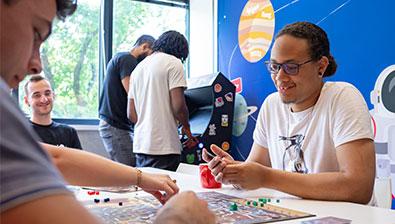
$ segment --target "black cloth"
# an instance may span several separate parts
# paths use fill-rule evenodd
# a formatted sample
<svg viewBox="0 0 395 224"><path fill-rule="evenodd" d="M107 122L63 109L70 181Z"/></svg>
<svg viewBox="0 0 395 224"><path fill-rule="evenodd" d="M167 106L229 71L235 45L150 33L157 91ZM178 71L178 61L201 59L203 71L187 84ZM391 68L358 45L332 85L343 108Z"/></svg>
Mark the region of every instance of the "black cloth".
<svg viewBox="0 0 395 224"><path fill-rule="evenodd" d="M55 122L53 122L49 125L42 125L34 123L35 122L30 121L32 125L33 128L43 142L46 143L59 146L62 145L66 147L74 148L78 149L82 149L80 141L78 135L76 131L73 127L63 124Z"/></svg>
<svg viewBox="0 0 395 224"><path fill-rule="evenodd" d="M137 59L128 52L122 52L115 55L110 61L107 66L107 70L104 82L102 93L100 97L99 108L99 118L105 121L112 126L120 129L129 130L133 130L133 125L127 117L127 108L128 100L127 96L128 94L125 90L122 84L121 80L127 76L130 76L131 72L134 70L138 63Z"/></svg>
<svg viewBox="0 0 395 224"><path fill-rule="evenodd" d="M148 155L146 154L136 153L136 166L139 167L151 167L168 170L172 171L176 171L180 163L180 155L178 154L155 155Z"/></svg>

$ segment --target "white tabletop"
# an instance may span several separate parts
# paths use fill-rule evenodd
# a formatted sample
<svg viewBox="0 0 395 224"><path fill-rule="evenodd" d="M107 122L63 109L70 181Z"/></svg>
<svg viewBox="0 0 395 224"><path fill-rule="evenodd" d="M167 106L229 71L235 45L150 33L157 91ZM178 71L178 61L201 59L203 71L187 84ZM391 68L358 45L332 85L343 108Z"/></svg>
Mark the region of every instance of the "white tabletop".
<svg viewBox="0 0 395 224"><path fill-rule="evenodd" d="M198 174L189 172L189 174L184 173L180 173L163 170L152 168L141 168L144 172L168 174L173 179L177 180L177 185L180 187L181 191L185 191L189 190L197 192L210 191L214 191L242 198L255 199L266 197L280 199L280 203L274 203L278 206L316 215L315 217L279 222L277 223L302 223L300 222L330 216L345 219L352 220L352 223L363 224L374 224L372 223L383 224L390 223L395 224L395 212L393 210L346 202L334 202L322 201L306 200L274 190L263 188L251 191L241 190L237 190L229 185L224 185L219 189L206 189L201 187ZM87 199L86 192L76 193L78 199L82 200ZM105 193L101 192L101 197L107 197L105 196L116 197L118 194L110 193ZM121 197L125 197L125 194L120 194ZM130 193L131 197L135 193Z"/></svg>
<svg viewBox="0 0 395 224"><path fill-rule="evenodd" d="M383 224L390 223L395 224L395 211L393 210L346 202L331 202L325 201L305 200L294 196L270 189L262 188L250 191L238 190L229 185L224 185L219 189L215 189L215 191L242 198L255 199L264 197L279 198L281 202L275 205L287 208L316 215L316 217L301 219L279 222L280 223L299 223L302 221L314 219L321 217L333 216L339 218L352 220L352 223L363 224L374 224L372 223ZM177 184L182 191L191 190L196 192L209 191L213 191L213 189L206 189L201 187L198 174L196 172L194 175L174 172L152 168L144 168L143 170L147 172L160 173L168 174L173 179L177 179Z"/></svg>

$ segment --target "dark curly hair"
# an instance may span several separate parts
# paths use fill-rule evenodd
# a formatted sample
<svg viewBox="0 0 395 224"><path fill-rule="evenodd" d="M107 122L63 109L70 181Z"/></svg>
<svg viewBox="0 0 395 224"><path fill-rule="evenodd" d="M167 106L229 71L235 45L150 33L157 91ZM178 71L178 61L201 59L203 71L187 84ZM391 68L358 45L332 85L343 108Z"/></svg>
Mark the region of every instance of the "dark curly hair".
<svg viewBox="0 0 395 224"><path fill-rule="evenodd" d="M56 10L57 17L61 20L63 20L68 16L72 15L75 11L77 7L77 0L56 0L57 9ZM18 0L3 0L3 2L9 5L16 2Z"/></svg>
<svg viewBox="0 0 395 224"><path fill-rule="evenodd" d="M279 38L281 36L286 35L290 35L297 38L307 39L309 46L309 52L312 60L319 60L322 56L326 56L329 60L329 64L323 75L325 77L331 76L335 73L337 68L337 64L334 58L330 52L330 46L328 38L326 33L323 29L316 25L309 22L297 22L285 26L285 27L280 30L275 39Z"/></svg>
<svg viewBox="0 0 395 224"><path fill-rule="evenodd" d="M176 57L182 61L184 63L189 53L188 43L185 37L180 33L176 31L171 30L164 33L155 41L152 48L154 52L158 52L157 51L172 55Z"/></svg>

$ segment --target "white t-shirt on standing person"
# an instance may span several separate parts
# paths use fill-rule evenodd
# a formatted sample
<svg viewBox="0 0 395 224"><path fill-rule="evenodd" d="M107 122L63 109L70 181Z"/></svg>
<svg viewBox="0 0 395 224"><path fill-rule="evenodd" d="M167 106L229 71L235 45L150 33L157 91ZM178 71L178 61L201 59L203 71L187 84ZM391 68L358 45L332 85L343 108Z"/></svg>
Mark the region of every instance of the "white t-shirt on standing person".
<svg viewBox="0 0 395 224"><path fill-rule="evenodd" d="M131 75L130 83L129 98L134 99L138 120L134 128L134 136L133 149L134 153L139 153L153 155L181 154L181 145L178 133L177 123L172 111L170 95L170 90L179 87L186 88L187 85L181 60L171 55L160 52L156 52L144 59L135 69Z"/></svg>
<svg viewBox="0 0 395 224"><path fill-rule="evenodd" d="M336 155L336 147L351 141L359 139L374 139L370 115L366 103L361 94L353 85L343 82L326 82L323 87L319 98L316 104L312 107L300 112L292 112L289 105L283 103L280 98L277 92L268 96L261 107L253 137L255 142L259 145L268 148L272 167L276 169L291 171L295 172L294 165L298 146L303 150L304 162L301 166L302 172L308 173L334 172L339 171L339 166ZM284 151L288 147L287 153Z"/></svg>

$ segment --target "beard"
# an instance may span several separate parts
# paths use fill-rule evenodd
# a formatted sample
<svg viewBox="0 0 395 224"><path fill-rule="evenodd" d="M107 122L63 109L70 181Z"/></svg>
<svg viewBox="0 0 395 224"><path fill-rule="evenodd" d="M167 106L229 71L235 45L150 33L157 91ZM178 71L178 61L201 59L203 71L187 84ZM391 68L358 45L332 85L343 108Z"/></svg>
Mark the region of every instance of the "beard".
<svg viewBox="0 0 395 224"><path fill-rule="evenodd" d="M145 59L148 55L148 53L146 53L139 55L137 58L137 62L139 63Z"/></svg>

